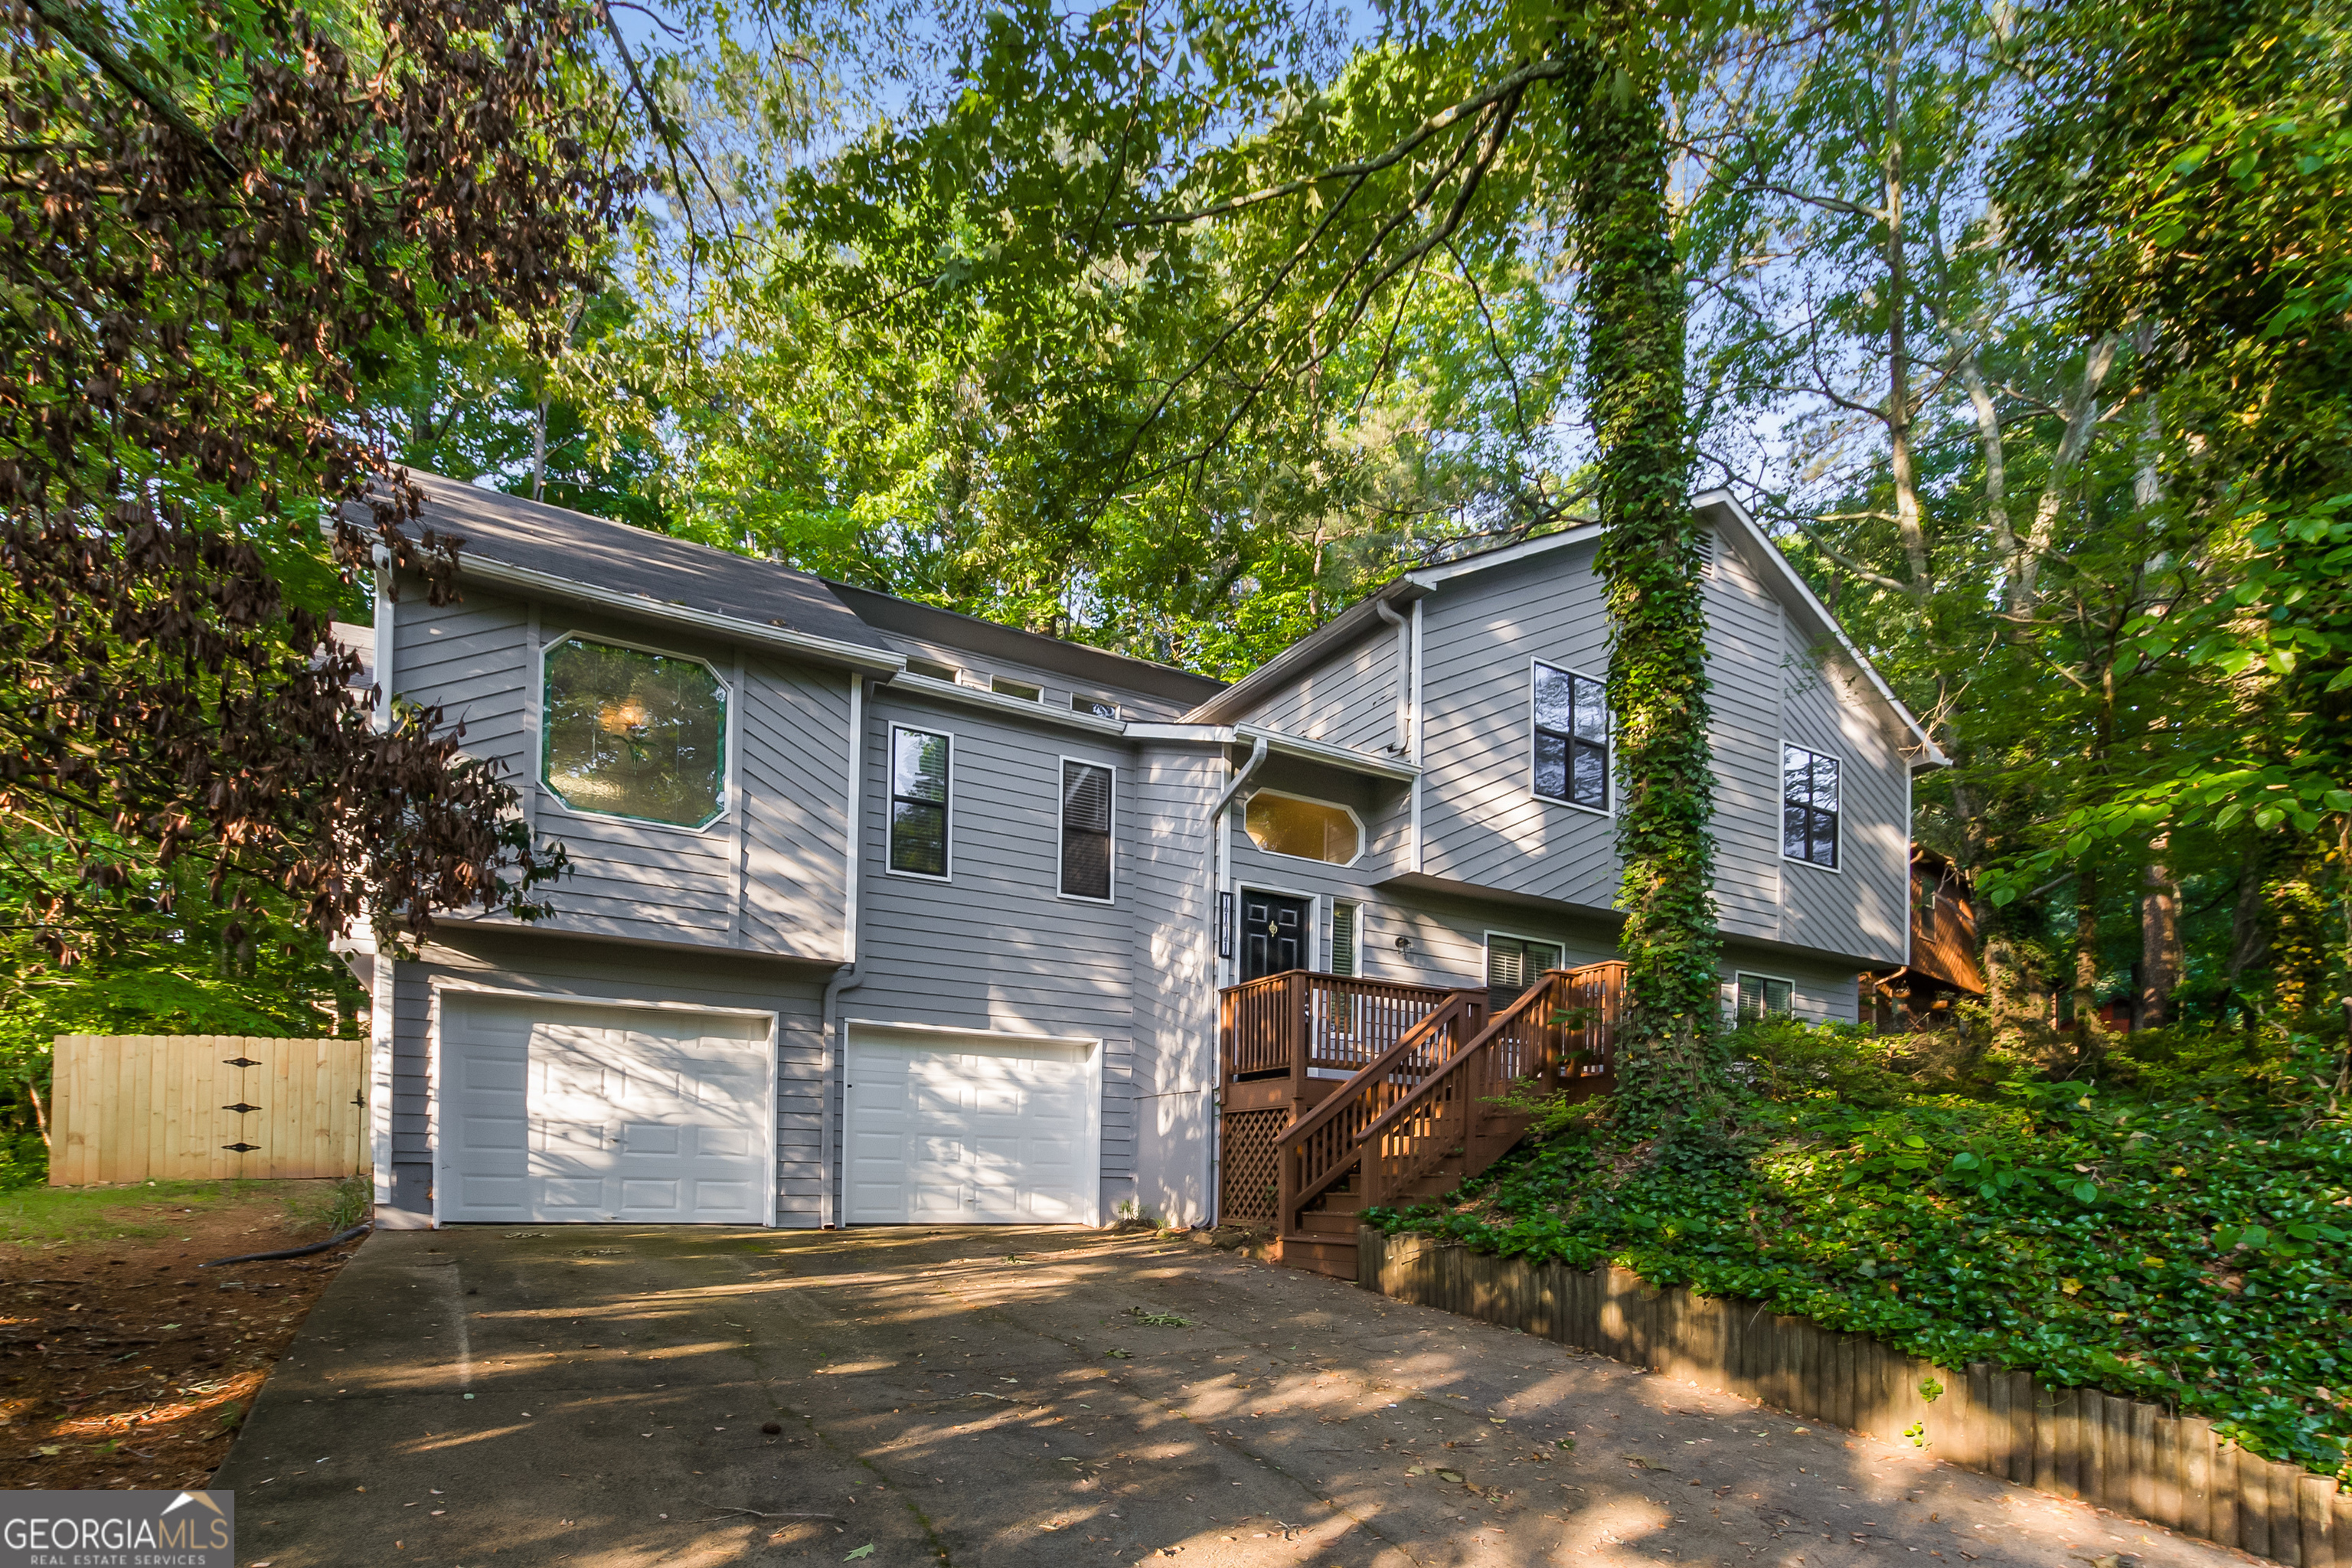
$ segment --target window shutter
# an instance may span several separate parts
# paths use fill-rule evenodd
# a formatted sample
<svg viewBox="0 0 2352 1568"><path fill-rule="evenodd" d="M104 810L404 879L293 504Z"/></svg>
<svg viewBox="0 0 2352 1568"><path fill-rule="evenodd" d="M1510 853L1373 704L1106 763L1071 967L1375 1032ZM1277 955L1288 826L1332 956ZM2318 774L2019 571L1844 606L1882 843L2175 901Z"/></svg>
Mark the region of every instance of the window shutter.
<svg viewBox="0 0 2352 1568"><path fill-rule="evenodd" d="M1332 941L1331 971L1336 975L1351 978L1358 973L1357 950L1360 906L1349 903L1335 903L1332 911Z"/></svg>

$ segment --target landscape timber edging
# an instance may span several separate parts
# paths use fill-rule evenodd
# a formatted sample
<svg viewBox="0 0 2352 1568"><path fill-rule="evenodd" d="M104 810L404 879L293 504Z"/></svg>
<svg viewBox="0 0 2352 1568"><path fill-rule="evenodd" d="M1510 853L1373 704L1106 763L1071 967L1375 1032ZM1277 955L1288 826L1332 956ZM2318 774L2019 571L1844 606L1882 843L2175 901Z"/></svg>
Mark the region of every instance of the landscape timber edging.
<svg viewBox="0 0 2352 1568"><path fill-rule="evenodd" d="M1864 1335L1838 1332L1748 1303L1652 1286L1622 1268L1580 1270L1475 1253L1461 1243L1359 1228L1359 1285L1385 1296L1512 1328L1887 1442L1911 1441L1939 1459L2063 1498L2077 1499L2297 1568L2352 1568L2352 1493L2339 1491L2333 1479L2259 1457L2215 1435L2208 1418L2169 1416L2160 1405L2086 1389L2061 1388L1984 1362L1952 1370L1905 1354Z"/></svg>

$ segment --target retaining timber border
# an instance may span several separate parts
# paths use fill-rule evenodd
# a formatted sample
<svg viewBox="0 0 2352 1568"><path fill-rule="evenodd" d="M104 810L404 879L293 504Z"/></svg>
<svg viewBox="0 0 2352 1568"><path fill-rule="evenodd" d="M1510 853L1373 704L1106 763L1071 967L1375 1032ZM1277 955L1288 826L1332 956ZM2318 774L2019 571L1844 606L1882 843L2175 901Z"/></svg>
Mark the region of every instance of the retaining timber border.
<svg viewBox="0 0 2352 1568"><path fill-rule="evenodd" d="M2063 1498L2081 1500L2297 1568L2352 1568L2352 1492L2293 1464L2266 1460L2215 1435L2208 1418L2172 1415L2161 1405L2088 1389L2061 1388L1984 1362L1950 1369L1901 1352L1866 1336L1839 1332L1749 1303L1649 1286L1628 1269L1578 1270L1478 1254L1459 1244L1414 1236L1387 1236L1366 1226L1359 1229L1359 1285L1389 1297L1519 1330L1885 1441L1914 1441L1939 1459Z"/></svg>

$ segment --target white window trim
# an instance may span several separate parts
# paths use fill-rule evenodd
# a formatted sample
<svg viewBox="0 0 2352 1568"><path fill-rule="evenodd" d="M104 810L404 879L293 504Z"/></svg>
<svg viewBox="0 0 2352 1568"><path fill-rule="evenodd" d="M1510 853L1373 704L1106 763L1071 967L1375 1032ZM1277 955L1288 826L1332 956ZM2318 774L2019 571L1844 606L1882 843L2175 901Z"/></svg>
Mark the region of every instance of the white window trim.
<svg viewBox="0 0 2352 1568"><path fill-rule="evenodd" d="M954 860L953 840L956 815L956 768L960 737L951 730L929 728L895 721L890 724L890 742L881 758L885 774L882 795L884 839L883 871L885 875L938 884L952 882ZM892 866L892 806L895 803L896 740L901 731L940 736L948 741L947 800L943 803L945 873L937 874L903 870Z"/></svg>
<svg viewBox="0 0 2352 1568"><path fill-rule="evenodd" d="M1843 806L1849 769L1849 759L1840 753L1818 749L1800 742L1790 741L1782 739L1782 791L1774 826L1775 837L1782 846L1781 860L1785 863L1805 867L1817 872L1834 875L1843 875L1844 830L1846 816ZM1787 802L1786 752L1790 749L1802 751L1812 756L1830 759L1838 764L1840 806L1836 813L1837 824L1833 852L1835 864L1827 865L1786 853L1785 813Z"/></svg>
<svg viewBox="0 0 2352 1568"><path fill-rule="evenodd" d="M1483 978L1492 973L1491 950L1493 940L1497 937L1525 943L1539 943L1559 950L1561 967L1568 967L1568 944L1559 939L1497 929L1485 929L1482 933L1482 984L1489 984Z"/></svg>
<svg viewBox="0 0 2352 1568"><path fill-rule="evenodd" d="M1241 965L1240 946L1243 903L1251 892L1275 897L1301 900L1307 905L1307 928L1303 935L1308 971L1315 973L1313 961L1322 955L1325 934L1324 910L1328 896L1301 888L1284 888L1259 881L1234 881L1235 902L1234 914L1235 957L1231 961L1237 977Z"/></svg>
<svg viewBox="0 0 2352 1568"><path fill-rule="evenodd" d="M1614 715L1606 706L1606 678L1537 657L1530 657L1528 698L1528 784L1532 796L1542 803L1607 818L1613 818L1620 792L1615 772ZM1536 707L1537 671L1539 668L1570 677L1598 682L1603 689L1606 721L1605 763L1609 806L1596 807L1543 793L1537 784Z"/></svg>
<svg viewBox="0 0 2352 1568"><path fill-rule="evenodd" d="M1792 977L1753 971L1735 970L1729 977L1730 990L1727 1005L1724 1009L1727 1020L1735 1026L1739 1022L1738 1006L1739 983L1743 980L1769 981L1789 984L1790 994L1790 1009L1786 1016L1793 1020L1799 1016L1797 1010L1798 985ZM1778 1016L1768 1012L1764 1017Z"/></svg>
<svg viewBox="0 0 2352 1568"><path fill-rule="evenodd" d="M1118 825L1119 776L1117 765L1088 758L1060 753L1056 759L1055 784L1056 794L1056 814L1055 889L1056 899L1099 906L1116 905L1119 889L1117 868L1120 840ZM1064 782L1066 767L1072 763L1101 769L1110 773L1110 827L1108 851L1109 895L1100 898L1067 893L1064 889L1062 858L1066 835L1063 818L1066 809L1066 795Z"/></svg>
<svg viewBox="0 0 2352 1568"><path fill-rule="evenodd" d="M1351 868L1360 862L1370 847L1370 833L1360 815L1346 804L1276 789L1256 789L1240 802L1238 815L1244 837L1256 853L1278 858L1296 860L1302 863L1342 868ZM1354 856L1343 862L1335 862L1269 849L1258 844L1248 832L1246 821L1248 805L1260 795L1316 805L1340 811L1346 815L1358 830L1358 848Z"/></svg>
<svg viewBox="0 0 2352 1568"><path fill-rule="evenodd" d="M1009 698L1017 701L1045 704L1046 700L1046 688L1042 684L1006 675L991 675L988 689L992 695ZM1021 692L1003 689L1003 685L1017 686L1036 694L1033 697Z"/></svg>
<svg viewBox="0 0 2352 1568"><path fill-rule="evenodd" d="M707 836L740 815L736 786L740 689L709 658L575 627L541 642L537 652L533 705L538 712L532 741L534 751L532 786L565 816L584 821L610 822L696 837ZM699 664L709 671L725 697L726 708L722 734L722 761L719 809L710 819L698 826L662 822L655 819L585 809L572 805L547 779L545 687L547 680L546 664L551 655L573 639Z"/></svg>

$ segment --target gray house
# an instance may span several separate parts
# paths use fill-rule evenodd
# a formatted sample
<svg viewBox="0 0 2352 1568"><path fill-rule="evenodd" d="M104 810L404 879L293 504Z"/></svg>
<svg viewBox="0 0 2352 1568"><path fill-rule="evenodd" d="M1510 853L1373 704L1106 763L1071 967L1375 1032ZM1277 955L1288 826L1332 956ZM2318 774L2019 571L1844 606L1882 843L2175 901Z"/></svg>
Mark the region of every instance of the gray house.
<svg viewBox="0 0 2352 1568"><path fill-rule="evenodd" d="M1616 784L1603 687L1609 644L1591 527L1406 574L1233 686L422 474L428 526L462 537L462 601L434 608L418 584L382 584L368 649L377 687L463 720L468 751L508 766L533 835L569 853L550 921L450 920L415 957L362 953L374 989L372 1102L378 1212L383 1223L705 1222L803 1226L900 1222L1105 1223L1122 1211L1199 1224L1219 1203L1220 995L1300 970L1347 988L1346 1007L1481 988L1501 1005L1540 974L1612 955ZM1943 759L1749 519L1726 496L1698 499L1711 546L1706 574L1727 1010L1852 1019L1860 972L1906 962L1910 777Z"/></svg>

